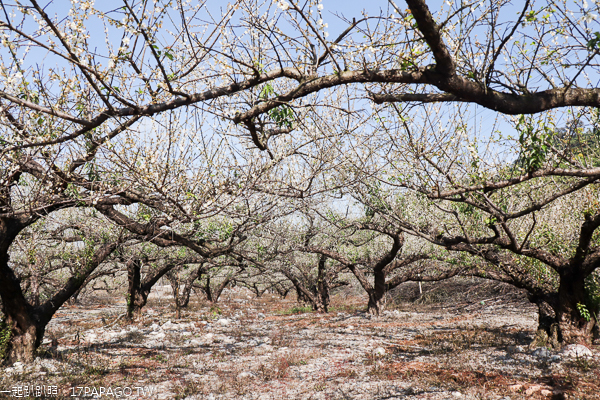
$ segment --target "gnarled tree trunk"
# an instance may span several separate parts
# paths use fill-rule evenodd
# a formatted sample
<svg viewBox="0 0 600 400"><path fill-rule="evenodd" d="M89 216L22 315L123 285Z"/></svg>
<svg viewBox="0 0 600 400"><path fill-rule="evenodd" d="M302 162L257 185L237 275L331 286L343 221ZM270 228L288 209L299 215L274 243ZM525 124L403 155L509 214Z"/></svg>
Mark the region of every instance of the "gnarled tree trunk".
<svg viewBox="0 0 600 400"><path fill-rule="evenodd" d="M592 340L592 332L596 322L594 314L588 310L586 306L585 285L585 276L577 271L573 271L567 274L562 274L559 287L558 294L557 319L562 340L566 344L571 344L575 343L584 344L591 344Z"/></svg>
<svg viewBox="0 0 600 400"><path fill-rule="evenodd" d="M7 351L8 361L11 364L18 361L27 362L33 361L35 351L41 343L48 318L43 318L36 310L25 298L21 290L19 280L8 266L8 255L3 253L0 257L0 295L2 298L2 310L5 317L5 322L11 331L11 337L7 349L0 349Z"/></svg>
<svg viewBox="0 0 600 400"><path fill-rule="evenodd" d="M204 262L198 268L194 269L186 279L182 289L178 279L175 275L172 269L167 275L173 290L176 309L176 317L177 319L181 318L181 311L183 308L187 308L194 282L197 280L204 270Z"/></svg>
<svg viewBox="0 0 600 400"><path fill-rule="evenodd" d="M168 264L157 270L152 273L149 272L143 281L141 279L142 260L138 259L130 259L127 263L128 278L127 307L127 311L126 315L127 319L132 320L134 315L140 313L142 308L146 305L148 297L153 286L157 283L160 278L174 268L175 264Z"/></svg>
<svg viewBox="0 0 600 400"><path fill-rule="evenodd" d="M386 276L383 270L376 270L374 273L374 284L372 289L368 290L369 299L368 304L367 313L378 316L384 311L385 307L386 281Z"/></svg>
<svg viewBox="0 0 600 400"><path fill-rule="evenodd" d="M35 309L25 298L20 285L20 281L9 266L9 256L8 252L11 245L25 225L16 220L1 218L0 223L0 297L2 301L2 311L5 317L5 322L11 330L11 338L7 349L0 349L7 352L8 362L12 363L18 361L29 362L33 360L35 352L42 340L45 324L40 328L39 316L35 314Z"/></svg>
<svg viewBox="0 0 600 400"><path fill-rule="evenodd" d="M552 306L544 299L531 295L529 298L531 302L536 304L538 308L538 327L533 340L530 345L531 350L538 347L545 347L549 345L555 348L559 348L561 339L559 335L559 326L556 317L556 313Z"/></svg>
<svg viewBox="0 0 600 400"><path fill-rule="evenodd" d="M206 280L204 285L197 286L206 294L206 299L211 303L217 303L223 291L229 284L233 279L233 277L227 277L223 279L220 284L215 287L211 286L211 278L209 274L206 274Z"/></svg>

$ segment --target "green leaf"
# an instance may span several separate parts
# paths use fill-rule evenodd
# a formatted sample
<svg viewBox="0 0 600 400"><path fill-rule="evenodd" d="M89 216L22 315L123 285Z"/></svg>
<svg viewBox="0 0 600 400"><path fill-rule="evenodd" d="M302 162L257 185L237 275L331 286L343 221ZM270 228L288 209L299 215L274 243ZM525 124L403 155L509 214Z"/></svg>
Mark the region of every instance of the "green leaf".
<svg viewBox="0 0 600 400"><path fill-rule="evenodd" d="M587 46L590 51L595 50L599 50L600 48L600 32L594 32L595 38L593 38L587 42Z"/></svg>

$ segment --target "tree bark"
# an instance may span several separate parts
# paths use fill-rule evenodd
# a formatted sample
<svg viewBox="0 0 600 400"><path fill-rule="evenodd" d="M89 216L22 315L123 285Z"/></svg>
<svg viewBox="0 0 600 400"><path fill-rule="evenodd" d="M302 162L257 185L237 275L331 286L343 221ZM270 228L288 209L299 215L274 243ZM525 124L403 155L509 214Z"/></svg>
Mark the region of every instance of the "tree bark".
<svg viewBox="0 0 600 400"><path fill-rule="evenodd" d="M561 339L559 335L559 327L556 317L556 313L552 306L545 300L539 297L530 294L529 300L537 305L538 309L538 327L535 336L529 347L532 349L539 347L545 347L550 346L556 349L560 348L560 343Z"/></svg>
<svg viewBox="0 0 600 400"><path fill-rule="evenodd" d="M153 273L149 273L143 281L141 279L142 260L138 259L130 259L127 263L128 278L127 311L126 316L128 320L132 320L135 314L139 314L142 308L146 305L148 297L153 286L157 283L159 279L176 266L172 264L167 264Z"/></svg>
<svg viewBox="0 0 600 400"><path fill-rule="evenodd" d="M560 283L558 293L557 319L562 340L565 344L591 344L592 340L592 333L595 323L595 317L591 311L585 316L580 308L585 307L586 302L585 295L585 275L577 271L571 271L561 275Z"/></svg>
<svg viewBox="0 0 600 400"><path fill-rule="evenodd" d="M330 282L333 278L327 271L326 264L327 258L325 255L321 255L319 259L317 281L316 289L317 299L316 310L314 306L313 308L315 311L320 312L327 313L330 300Z"/></svg>
<svg viewBox="0 0 600 400"><path fill-rule="evenodd" d="M374 271L374 284L372 289L368 291L369 298L367 312L370 314L378 316L384 311L385 307L386 281L386 273L382 270L380 271Z"/></svg>
<svg viewBox="0 0 600 400"><path fill-rule="evenodd" d="M284 269L282 272L293 285L296 291L298 301L310 304L312 310L321 313L327 313L330 302L330 292L335 279L339 271L328 271L326 263L328 256L321 254L318 261L316 283L312 274L300 275L295 275L292 271Z"/></svg>
<svg viewBox="0 0 600 400"><path fill-rule="evenodd" d="M141 287L141 261L136 259L132 259L127 262L128 281L127 308L127 319L132 320L134 313L138 313L146 303L147 299L147 293L144 294Z"/></svg>
<svg viewBox="0 0 600 400"><path fill-rule="evenodd" d="M5 317L5 322L11 330L11 338L7 348L2 350L6 351L9 364L17 361L30 362L34 359L35 349L40 345L44 329L40 329L40 324L34 309L25 298L20 285L20 281L8 264L9 260L9 248L21 230L25 229L25 224L20 223L20 221L6 218L0 218L0 297L2 301L2 311Z"/></svg>
<svg viewBox="0 0 600 400"><path fill-rule="evenodd" d="M183 288L180 287L179 281L175 275L172 269L167 275L174 293L174 297L176 309L176 317L177 319L181 318L181 309L185 308L189 305L189 301L194 282L198 279L204 270L204 262L199 267L193 270L187 278L184 283Z"/></svg>

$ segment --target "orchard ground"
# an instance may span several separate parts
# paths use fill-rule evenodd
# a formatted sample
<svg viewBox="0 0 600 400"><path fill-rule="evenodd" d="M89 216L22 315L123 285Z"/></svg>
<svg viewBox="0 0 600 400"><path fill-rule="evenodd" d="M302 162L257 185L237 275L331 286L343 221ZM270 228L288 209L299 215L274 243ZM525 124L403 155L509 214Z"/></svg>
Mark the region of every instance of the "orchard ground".
<svg viewBox="0 0 600 400"><path fill-rule="evenodd" d="M0 388L8 398L17 391L37 386L56 388L59 398L87 398L94 393L102 394L102 398L203 399L587 399L600 399L600 346L597 342L590 348L592 356L565 349L558 351L528 348L537 325L537 308L528 303L524 295L507 286L463 279L427 285L421 296L416 284L403 284L390 300L387 311L377 318L365 313L366 298L350 288L334 295L331 313L318 314L301 307L289 296L287 300L267 294L258 299L243 288L229 289L218 304L196 301L178 320L166 289L156 291L148 305L132 324L124 320L125 303L112 296L87 296L80 305L61 308L49 326L40 354L33 365L18 364L0 369Z"/></svg>

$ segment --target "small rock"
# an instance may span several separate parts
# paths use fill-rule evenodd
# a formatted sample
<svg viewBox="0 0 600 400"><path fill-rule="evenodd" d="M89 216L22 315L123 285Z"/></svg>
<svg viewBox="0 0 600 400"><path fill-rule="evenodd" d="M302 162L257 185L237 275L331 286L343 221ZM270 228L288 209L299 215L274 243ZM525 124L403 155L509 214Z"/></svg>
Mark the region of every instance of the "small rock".
<svg viewBox="0 0 600 400"><path fill-rule="evenodd" d="M121 333L113 331L108 331L103 335L103 339L107 341L111 341L117 339Z"/></svg>
<svg viewBox="0 0 600 400"><path fill-rule="evenodd" d="M85 340L90 343L96 343L98 340L98 335L90 332L85 334Z"/></svg>
<svg viewBox="0 0 600 400"><path fill-rule="evenodd" d="M40 369L44 369L48 371L53 373L59 370L60 363L57 362L53 360L49 360L38 358L37 358L35 362Z"/></svg>
<svg viewBox="0 0 600 400"><path fill-rule="evenodd" d="M165 347L165 343L163 341L155 340L148 340L144 342L143 346L150 349L161 349Z"/></svg>
<svg viewBox="0 0 600 400"><path fill-rule="evenodd" d="M592 353L586 346L578 344L571 344L566 346L563 350L563 354L568 357L580 358L581 357L592 357L593 355Z"/></svg>
<svg viewBox="0 0 600 400"><path fill-rule="evenodd" d="M520 352L519 349L520 346L509 345L506 349L507 356L508 355L512 355Z"/></svg>
<svg viewBox="0 0 600 400"><path fill-rule="evenodd" d="M265 314L262 313L258 313L257 316L257 318L262 319L266 318L265 317Z"/></svg>
<svg viewBox="0 0 600 400"><path fill-rule="evenodd" d="M262 344L256 347L257 352L262 353L268 353L273 351L273 347L272 346L265 343Z"/></svg>
<svg viewBox="0 0 600 400"><path fill-rule="evenodd" d="M462 397L462 393L458 392L459 391L455 391L451 393L452 395L453 396L458 398Z"/></svg>
<svg viewBox="0 0 600 400"><path fill-rule="evenodd" d="M539 385L533 385L528 388L527 388L525 392L527 396L530 396L537 392L541 390L543 388Z"/></svg>
<svg viewBox="0 0 600 400"><path fill-rule="evenodd" d="M167 336L166 335L164 332L160 331L158 332L151 332L149 336L153 339L157 340L158 339L163 339Z"/></svg>
<svg viewBox="0 0 600 400"><path fill-rule="evenodd" d="M550 359L551 362L559 362L563 359L558 355L553 355Z"/></svg>
<svg viewBox="0 0 600 400"><path fill-rule="evenodd" d="M538 358L546 358L550 357L550 353L548 349L544 347L539 347L532 353L533 355L534 356Z"/></svg>
<svg viewBox="0 0 600 400"><path fill-rule="evenodd" d="M150 327L151 330L154 331L159 331L161 329L159 325L155 323L153 323Z"/></svg>
<svg viewBox="0 0 600 400"><path fill-rule="evenodd" d="M523 389L523 385L519 384L513 384L515 385L511 385L507 388L512 392L517 392Z"/></svg>
<svg viewBox="0 0 600 400"><path fill-rule="evenodd" d="M163 326L164 331L165 330L172 331L178 331L181 327L177 324L172 324L168 326Z"/></svg>
<svg viewBox="0 0 600 400"><path fill-rule="evenodd" d="M386 351L383 347L379 347L377 348L372 352L376 355L383 355L387 352Z"/></svg>
<svg viewBox="0 0 600 400"><path fill-rule="evenodd" d="M217 319L216 323L222 326L227 326L231 324L231 320L227 318L222 318L218 320Z"/></svg>

